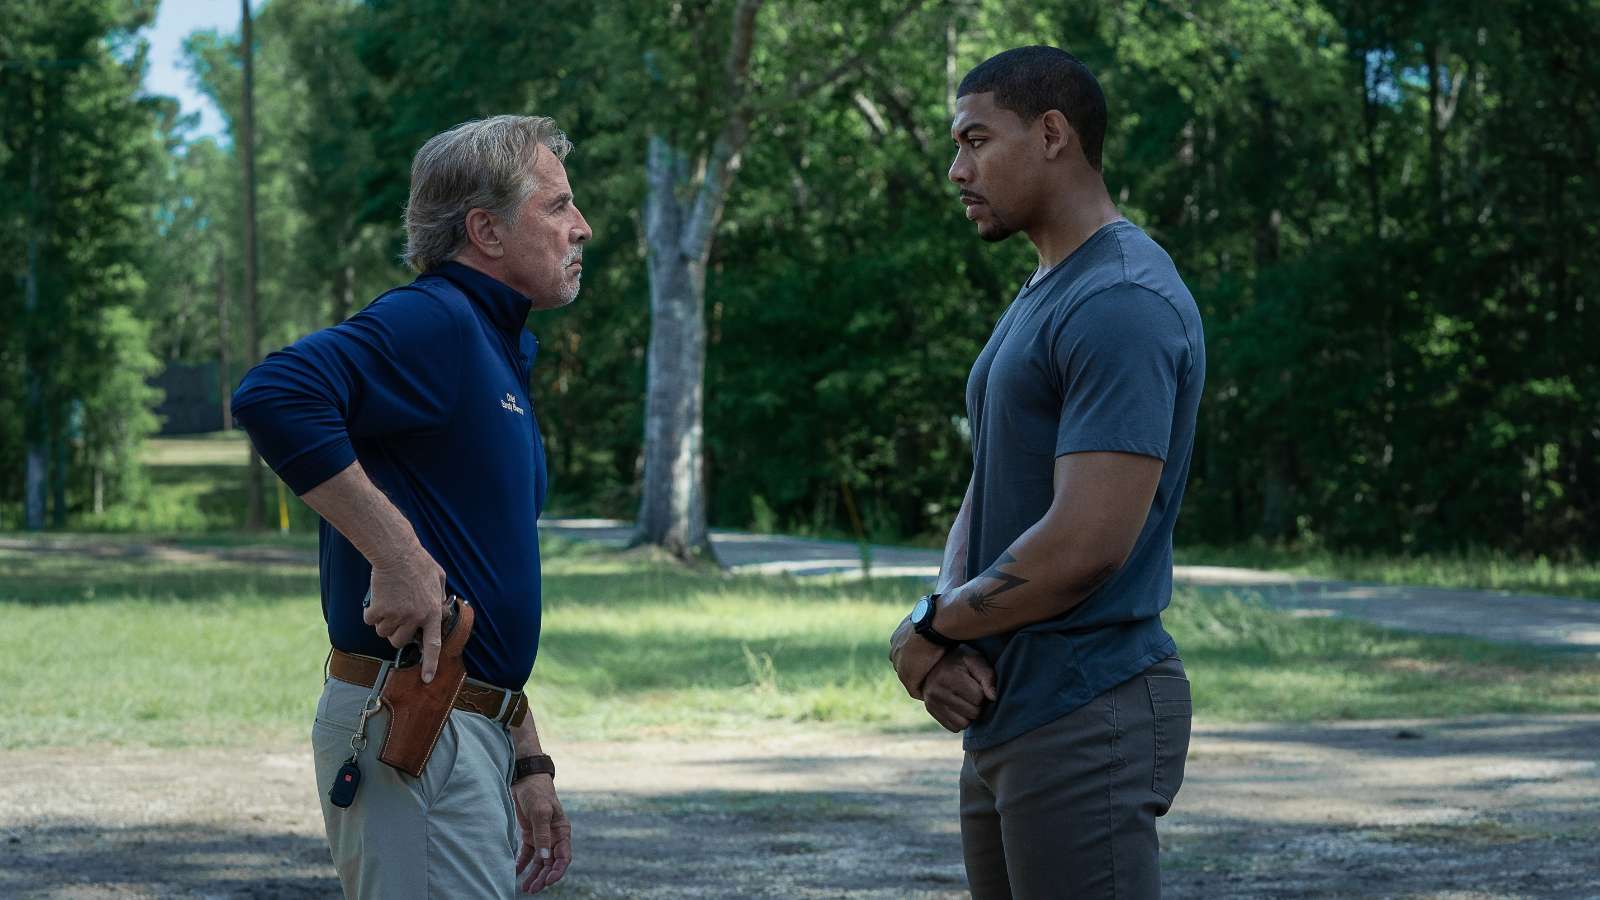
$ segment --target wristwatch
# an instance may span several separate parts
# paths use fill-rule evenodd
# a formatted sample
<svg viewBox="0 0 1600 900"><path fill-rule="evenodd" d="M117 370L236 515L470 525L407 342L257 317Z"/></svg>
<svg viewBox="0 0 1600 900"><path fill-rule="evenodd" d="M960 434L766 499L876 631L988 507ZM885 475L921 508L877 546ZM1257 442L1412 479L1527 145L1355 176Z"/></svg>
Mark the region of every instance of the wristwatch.
<svg viewBox="0 0 1600 900"><path fill-rule="evenodd" d="M555 768L551 756L542 754L517 758L512 779L513 784L527 777L538 774L549 774L553 780L555 776Z"/></svg>
<svg viewBox="0 0 1600 900"><path fill-rule="evenodd" d="M939 607L938 602L941 595L934 593L919 599L911 614L911 620L915 633L934 643L947 648L958 646L960 642L949 638L934 629L933 622Z"/></svg>

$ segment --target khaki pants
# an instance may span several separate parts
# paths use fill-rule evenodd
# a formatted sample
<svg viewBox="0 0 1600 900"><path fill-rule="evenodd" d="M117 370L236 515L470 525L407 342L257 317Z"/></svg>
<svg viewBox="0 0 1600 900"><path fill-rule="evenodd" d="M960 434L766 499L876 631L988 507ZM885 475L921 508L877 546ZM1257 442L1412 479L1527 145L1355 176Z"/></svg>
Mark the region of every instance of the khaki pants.
<svg viewBox="0 0 1600 900"><path fill-rule="evenodd" d="M311 734L319 795L332 858L347 898L508 898L516 896L515 857L520 837L509 787L515 752L507 728L485 717L454 709L419 780L381 763L377 758L388 726L388 713L381 711L368 721L368 745L358 756L362 778L353 805L341 810L327 800L336 772L350 756L350 739L370 690L329 677L325 683Z"/></svg>
<svg viewBox="0 0 1600 900"><path fill-rule="evenodd" d="M1183 780L1191 723L1190 689L1180 660L1172 656L1058 720L995 747L966 753L960 780L961 833L970 892L977 899L1100 898L1123 900L1155 900L1161 892L1156 818L1167 812Z"/></svg>

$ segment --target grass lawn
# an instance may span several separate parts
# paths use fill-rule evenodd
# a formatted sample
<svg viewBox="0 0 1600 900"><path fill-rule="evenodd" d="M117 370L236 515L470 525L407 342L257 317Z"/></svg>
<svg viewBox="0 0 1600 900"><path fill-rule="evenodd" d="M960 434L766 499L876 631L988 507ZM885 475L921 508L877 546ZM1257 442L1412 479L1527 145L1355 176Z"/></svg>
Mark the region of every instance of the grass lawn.
<svg viewBox="0 0 1600 900"><path fill-rule="evenodd" d="M242 430L199 435L149 439L144 445L142 459L148 483L136 498L112 505L101 515L85 513L74 516L69 525L76 530L99 532L131 532L143 535L207 535L208 540L244 529L247 515L246 477L249 446ZM280 520L280 501L289 521L291 535L311 535L312 545L319 517L288 490L282 488L270 470L264 469L264 516L269 527L276 527ZM259 539L251 534L246 539L255 544Z"/></svg>
<svg viewBox="0 0 1600 900"><path fill-rule="evenodd" d="M1386 584L1468 589L1483 589L1595 599L1600 600L1600 562L1588 561L1555 562L1544 557L1526 559L1483 551L1448 555L1391 556L1334 552L1323 549L1280 548L1260 543L1227 546L1181 545L1174 549L1177 564L1214 565L1283 571L1299 575Z"/></svg>
<svg viewBox="0 0 1600 900"><path fill-rule="evenodd" d="M242 431L147 440L143 456L150 486L138 500L117 506L98 517L84 516L71 524L78 529L101 533L134 532L144 539L157 534L181 543L266 542L315 548L316 514L290 493L282 498L290 523L290 534L265 536L239 534L245 519L244 475L248 449ZM1179 544L1176 550L1178 564L1217 565L1277 570L1301 575L1382 583L1454 588L1480 588L1600 599L1600 562L1518 558L1484 551L1463 554L1407 556L1366 555L1251 543L1219 546ZM268 473L265 515L270 526L279 522L277 483ZM909 543L942 548L942 538L926 535ZM854 541L850 534L820 533L809 536Z"/></svg>
<svg viewBox="0 0 1600 900"><path fill-rule="evenodd" d="M696 574L633 555L550 541L546 549L544 638L530 688L543 730L554 739L692 736L709 730L736 733L788 723L856 729L936 728L903 694L884 660L885 636L923 586L913 579L852 583ZM314 564L172 561L144 556L0 550L0 736L0 748L109 742L163 746L247 742L298 736L307 730L326 648ZM1600 712L1600 660L1451 638L1403 635L1352 622L1292 618L1228 596L1181 591L1167 616L1195 685L1197 716L1214 721L1430 716L1496 712Z"/></svg>

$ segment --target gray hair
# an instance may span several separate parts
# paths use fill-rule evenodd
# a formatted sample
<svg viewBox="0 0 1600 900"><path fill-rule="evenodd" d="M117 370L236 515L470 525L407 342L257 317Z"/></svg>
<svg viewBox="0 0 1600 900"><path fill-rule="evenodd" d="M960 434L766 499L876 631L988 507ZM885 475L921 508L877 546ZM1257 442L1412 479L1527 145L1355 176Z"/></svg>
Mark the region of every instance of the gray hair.
<svg viewBox="0 0 1600 900"><path fill-rule="evenodd" d="M573 144L549 117L501 115L465 122L428 140L417 153L412 165L410 192L405 211L406 247L402 259L415 270L422 273L456 256L467 244L465 220L470 209L481 208L514 224L518 209L538 187L530 165L542 145L559 159L565 159Z"/></svg>

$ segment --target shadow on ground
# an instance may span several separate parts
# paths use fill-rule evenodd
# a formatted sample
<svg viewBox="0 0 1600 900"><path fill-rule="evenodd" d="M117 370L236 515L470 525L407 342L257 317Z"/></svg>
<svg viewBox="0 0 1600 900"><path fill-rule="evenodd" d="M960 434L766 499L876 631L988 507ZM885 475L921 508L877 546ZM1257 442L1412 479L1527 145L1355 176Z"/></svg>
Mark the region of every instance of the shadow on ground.
<svg viewBox="0 0 1600 900"><path fill-rule="evenodd" d="M866 791L767 792L707 790L643 796L574 791L565 802L576 826L575 867L567 882L548 894L554 897L660 898L825 897L857 898L964 897L958 840L949 822L911 821L901 815L906 797ZM196 822L106 829L86 822L0 828L0 896L52 898L164 897L178 895L236 898L336 898L341 895L321 835L222 828Z"/></svg>
<svg viewBox="0 0 1600 900"><path fill-rule="evenodd" d="M1600 897L1600 716L1506 716L1454 720L1199 726L1175 811L1161 822L1165 896L1170 898L1461 897ZM694 741L572 742L565 747L562 796L575 827L575 866L552 896L623 898L952 898L965 896L955 807L959 744L952 736L891 736L796 728ZM303 749L282 747L240 761L237 751L64 748L0 753L0 853L0 897L95 897L198 895L244 898L337 896ZM208 784L195 773L234 772L225 784Z"/></svg>
<svg viewBox="0 0 1600 900"><path fill-rule="evenodd" d="M210 823L183 823L106 827L86 822L67 821L37 826L14 827L0 831L0 896L82 898L160 897L197 894L212 897L243 898L317 898L342 896L322 836L218 827Z"/></svg>
<svg viewBox="0 0 1600 900"><path fill-rule="evenodd" d="M1600 753L1600 720L1593 716L1490 716L1448 720L1259 725L1206 728L1196 741L1189 762L1190 776L1164 829L1164 880L1169 898L1412 897L1600 897Z"/></svg>

